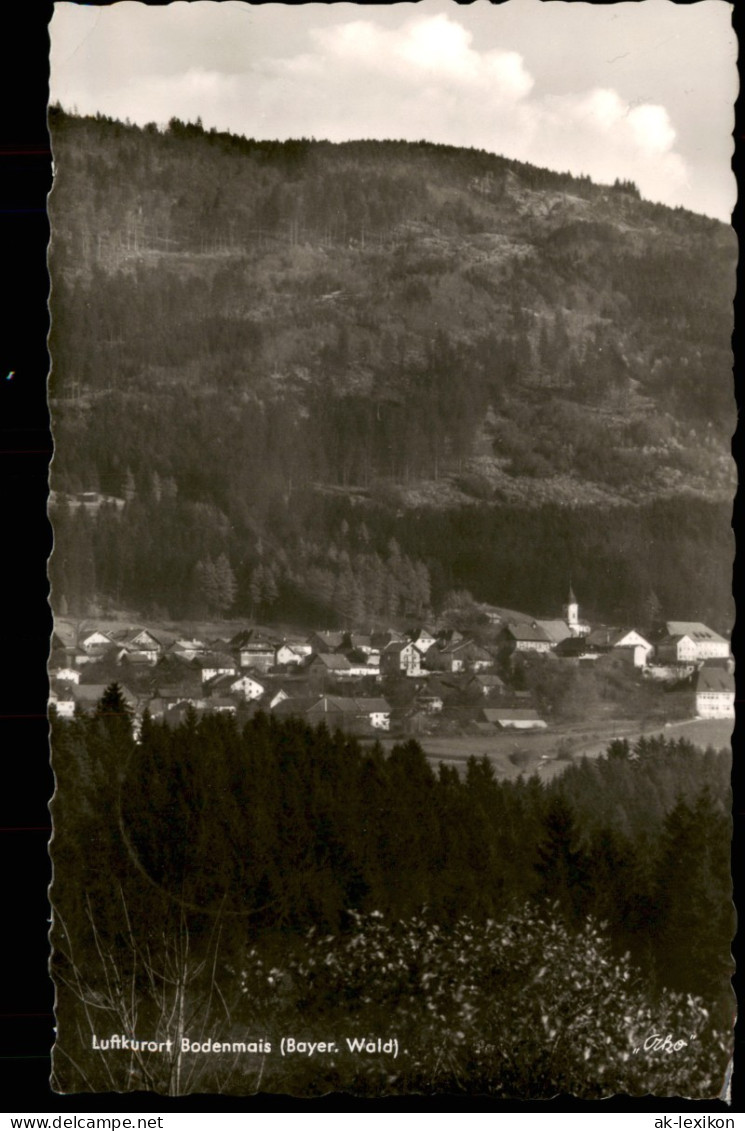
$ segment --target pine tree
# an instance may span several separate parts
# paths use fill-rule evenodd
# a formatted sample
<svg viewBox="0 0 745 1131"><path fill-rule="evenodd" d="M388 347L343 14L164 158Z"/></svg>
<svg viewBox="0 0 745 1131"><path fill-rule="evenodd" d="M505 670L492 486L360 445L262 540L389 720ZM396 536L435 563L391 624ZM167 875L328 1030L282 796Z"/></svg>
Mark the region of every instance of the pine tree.
<svg viewBox="0 0 745 1131"><path fill-rule="evenodd" d="M249 589L252 605L252 615L255 617L264 599L264 585L265 574L263 566L260 564L253 569L250 576Z"/></svg>
<svg viewBox="0 0 745 1131"><path fill-rule="evenodd" d="M661 603L654 589L650 588L644 602L644 615L646 620L646 624L649 628L653 628L660 622L662 615L662 608Z"/></svg>
<svg viewBox="0 0 745 1131"><path fill-rule="evenodd" d="M264 576L264 582L263 599L266 605L271 608L277 601L279 597L279 589L274 568L269 566L265 569Z"/></svg>
<svg viewBox="0 0 745 1131"><path fill-rule="evenodd" d="M215 562L210 558L198 562L194 572L198 591L210 613L224 615L232 606L235 600L237 585L234 573L226 555L222 553Z"/></svg>
<svg viewBox="0 0 745 1131"><path fill-rule="evenodd" d="M233 605L235 600L237 588L235 575L226 554L221 554L214 565L214 577L216 592L216 608L223 616Z"/></svg>
<svg viewBox="0 0 745 1131"><path fill-rule="evenodd" d="M537 846L537 857L535 866L539 879L536 893L539 898L558 902L563 913L569 920L579 921L586 912L588 897L588 863L579 842L579 831L571 808L562 797L558 796L551 801L545 815L543 835Z"/></svg>

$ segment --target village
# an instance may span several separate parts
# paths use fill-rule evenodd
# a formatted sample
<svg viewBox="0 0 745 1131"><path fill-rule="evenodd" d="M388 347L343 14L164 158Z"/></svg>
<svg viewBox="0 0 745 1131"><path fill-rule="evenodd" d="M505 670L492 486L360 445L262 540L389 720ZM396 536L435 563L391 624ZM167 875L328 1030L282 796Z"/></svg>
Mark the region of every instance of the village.
<svg viewBox="0 0 745 1131"><path fill-rule="evenodd" d="M481 605L477 617L450 615L443 624L371 631L341 630L293 633L260 626L246 627L229 637L185 638L172 631L58 620L49 661L50 707L62 718L93 711L108 685L116 681L132 713L136 736L144 714L176 727L192 712L228 712L242 722L260 710L282 719L291 716L363 739L418 738L430 753L458 763L458 751L489 753L489 740L545 735L539 749L561 759L579 736L611 740L651 720L658 728L692 720L732 720L734 716L734 665L728 640L700 622L665 621L645 635L633 626L590 625L583 617L571 586L561 618L543 619Z"/></svg>

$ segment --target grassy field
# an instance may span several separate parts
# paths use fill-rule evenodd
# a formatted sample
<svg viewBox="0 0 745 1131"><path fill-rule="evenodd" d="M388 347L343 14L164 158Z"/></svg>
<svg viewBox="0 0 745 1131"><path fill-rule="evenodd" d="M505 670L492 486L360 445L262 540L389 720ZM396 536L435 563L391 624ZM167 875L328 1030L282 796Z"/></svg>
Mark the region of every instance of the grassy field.
<svg viewBox="0 0 745 1131"><path fill-rule="evenodd" d="M730 720L691 719L644 727L627 719L601 725L558 729L533 733L505 731L494 736L463 736L441 737L422 736L417 738L431 763L437 766L440 762L464 770L469 757L487 757L500 781L536 773L542 780L549 780L580 757L597 757L604 754L613 738L627 738L632 744L642 735L660 735L673 739L682 737L704 748L711 746L717 749L729 747L733 725ZM384 740L384 745L392 746L396 740Z"/></svg>

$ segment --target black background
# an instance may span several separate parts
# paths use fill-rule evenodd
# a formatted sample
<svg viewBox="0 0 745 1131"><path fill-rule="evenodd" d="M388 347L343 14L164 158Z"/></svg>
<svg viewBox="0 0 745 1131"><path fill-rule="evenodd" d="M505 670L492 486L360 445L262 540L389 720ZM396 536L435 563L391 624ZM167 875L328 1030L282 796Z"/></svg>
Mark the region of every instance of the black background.
<svg viewBox="0 0 745 1131"><path fill-rule="evenodd" d="M46 561L53 539L46 515L47 470L52 448L46 402L48 302L46 197L52 178L46 119L50 1L17 2L3 12L2 131L0 138L0 241L3 284L0 290L0 462L2 514L0 626L0 848L2 852L2 991L0 995L0 1099L5 1112L184 1111L235 1109L235 1101L212 1096L171 1099L150 1094L60 1096L49 1089L49 1051L54 1038L53 989L47 973L50 866L46 847L50 834L47 804L54 786L48 760L46 709L46 663L51 622L47 599ZM371 1102L333 1094L317 1102L278 1096L248 1097L239 1104L245 1112L366 1111L401 1112L501 1110L494 1101L475 1097L421 1097ZM562 1098L548 1104L524 1104L519 1110L661 1111L727 1112L722 1102L693 1103L668 1099L632 1100L619 1096L596 1105ZM737 888L740 892L743 855L742 722L734 737L735 835L732 860ZM733 1091L733 1111L743 1109L743 1023L740 1019ZM736 109L734 167L740 177L745 124L742 94ZM736 376L742 372L741 328L735 336ZM734 5L733 22L740 36L745 22L741 6ZM739 530L743 503L735 503L735 525ZM741 231L742 204L735 213L735 227ZM737 629L733 647L739 652Z"/></svg>

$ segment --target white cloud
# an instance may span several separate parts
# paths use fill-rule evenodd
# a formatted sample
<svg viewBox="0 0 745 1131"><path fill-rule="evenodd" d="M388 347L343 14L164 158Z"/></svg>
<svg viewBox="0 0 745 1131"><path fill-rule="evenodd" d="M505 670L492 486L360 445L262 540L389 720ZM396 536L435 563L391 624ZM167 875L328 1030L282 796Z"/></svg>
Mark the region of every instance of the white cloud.
<svg viewBox="0 0 745 1131"><path fill-rule="evenodd" d="M479 88L487 92L492 99L520 99L530 91L534 81L525 68L521 57L517 52L496 50L480 52L472 47L473 34L445 13L431 17L413 17L396 30L381 27L368 20L357 20L330 28L316 30L311 34L321 59L334 64L344 73L351 67L362 67L415 89L423 80L436 82L439 86L454 84L472 90Z"/></svg>
<svg viewBox="0 0 745 1131"><path fill-rule="evenodd" d="M598 87L561 96L534 95L534 82L520 53L503 49L476 50L471 32L449 15L413 16L397 28L387 28L361 18L310 33L315 50L286 60L277 60L270 66L263 92L269 125L291 99L299 133L338 140L352 136L422 138L454 145L474 146L541 165L586 174L602 182L618 178L635 180L645 195L677 204L688 177L684 161L675 150L676 134L665 106L650 103L630 104L613 87Z"/></svg>
<svg viewBox="0 0 745 1131"><path fill-rule="evenodd" d="M629 112L629 124L634 136L642 150L651 153L668 153L672 148L677 136L664 107L657 105L647 104L636 107Z"/></svg>
<svg viewBox="0 0 745 1131"><path fill-rule="evenodd" d="M529 107L530 127L530 145L523 148L522 157L535 163L584 173L599 181L608 182L617 178L635 180L645 196L672 204L681 202L681 191L688 183L688 171L682 156L675 150L676 134L665 107L648 103L632 105L610 88L598 88L579 94L538 100Z"/></svg>
<svg viewBox="0 0 745 1131"><path fill-rule="evenodd" d="M587 174L599 181L634 179L644 195L673 204L685 202L689 172L677 147L676 129L665 106L651 99L637 104L626 100L613 85L592 85L561 96L537 91L524 58L509 42L480 49L467 25L467 13L425 15L416 12L394 26L369 16L310 28L302 50L281 55L278 48L253 56L247 49L244 67L236 67L241 51L231 45L230 67L222 69L207 51L201 63L194 38L188 40L191 58L182 68L161 69L152 51L141 56L138 67L128 69L122 58L138 56L109 47L110 68L103 87L92 82L93 66L66 70L65 104L87 112L92 109L137 121L202 118L204 124L256 137L316 137L339 141L354 137L424 139L453 145L472 146L552 168ZM193 5L197 16L203 5Z"/></svg>

